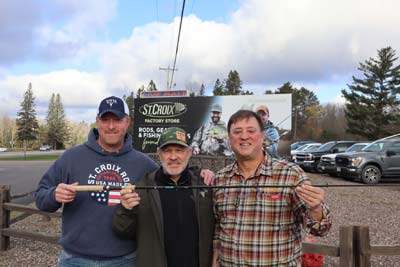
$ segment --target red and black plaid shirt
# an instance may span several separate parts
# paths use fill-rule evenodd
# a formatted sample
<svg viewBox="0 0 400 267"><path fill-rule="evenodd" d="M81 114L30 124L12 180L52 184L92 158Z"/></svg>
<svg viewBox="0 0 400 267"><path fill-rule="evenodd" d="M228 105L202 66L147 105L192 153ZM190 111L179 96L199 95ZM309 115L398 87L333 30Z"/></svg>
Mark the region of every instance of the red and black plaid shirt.
<svg viewBox="0 0 400 267"><path fill-rule="evenodd" d="M312 234L321 236L327 233L331 225L331 216L327 206L323 204L323 217L321 221L314 221L309 215L305 204L296 194L293 187L259 188L226 188L216 189L214 193L214 209L216 220L214 239L214 249L219 249L219 266L235 266L239 267L250 266L301 266L302 237L301 233L302 229ZM282 161L277 161L266 155L263 163L259 166L254 175L245 180L239 170L236 162L219 171L216 177L216 185L243 185L250 186L265 185L298 186L308 179L302 169L296 165Z"/></svg>

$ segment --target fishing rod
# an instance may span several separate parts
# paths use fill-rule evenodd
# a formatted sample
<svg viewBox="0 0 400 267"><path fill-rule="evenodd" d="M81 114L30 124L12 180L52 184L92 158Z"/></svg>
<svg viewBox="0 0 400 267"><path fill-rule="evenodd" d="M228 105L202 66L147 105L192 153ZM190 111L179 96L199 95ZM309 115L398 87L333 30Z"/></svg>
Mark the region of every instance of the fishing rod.
<svg viewBox="0 0 400 267"><path fill-rule="evenodd" d="M118 186L89 185L88 185L74 185L73 187L77 191L98 191L121 190L125 188L135 190L135 189L154 190L171 190L175 189L179 190L196 189L218 189L241 188L294 188L299 187L294 185L209 185L211 186L203 185L190 185L186 186L174 185L158 186L160 185L150 186L138 186L134 185ZM315 187L326 188L334 188L357 187L400 187L400 184L365 184L367 185L355 184L350 185L342 184L317 184L311 186Z"/></svg>

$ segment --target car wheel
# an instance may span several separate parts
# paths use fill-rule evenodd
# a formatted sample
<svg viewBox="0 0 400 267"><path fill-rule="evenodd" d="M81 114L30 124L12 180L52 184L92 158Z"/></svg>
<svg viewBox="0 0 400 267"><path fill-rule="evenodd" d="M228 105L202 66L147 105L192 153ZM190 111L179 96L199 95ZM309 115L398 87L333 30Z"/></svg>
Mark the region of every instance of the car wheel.
<svg viewBox="0 0 400 267"><path fill-rule="evenodd" d="M378 184L381 178L381 172L379 168L373 165L367 165L367 166L363 168L361 176L362 183L363 182L367 184Z"/></svg>

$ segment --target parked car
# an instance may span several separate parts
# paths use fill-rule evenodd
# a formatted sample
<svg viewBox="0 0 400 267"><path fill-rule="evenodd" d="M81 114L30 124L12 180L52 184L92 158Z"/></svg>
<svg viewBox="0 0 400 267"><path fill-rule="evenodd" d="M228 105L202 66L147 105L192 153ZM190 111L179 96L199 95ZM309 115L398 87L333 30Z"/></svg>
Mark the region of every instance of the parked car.
<svg viewBox="0 0 400 267"><path fill-rule="evenodd" d="M318 166L321 156L328 154L344 152L347 148L357 142L354 141L332 141L326 143L319 147L316 151L304 152L298 153L296 156L296 163L302 168L306 171L313 172L318 171Z"/></svg>
<svg viewBox="0 0 400 267"><path fill-rule="evenodd" d="M293 143L290 145L290 150L292 150L290 151L295 150L301 146L305 144L312 143L317 143L314 141L300 141Z"/></svg>
<svg viewBox="0 0 400 267"><path fill-rule="evenodd" d="M336 164L338 173L346 179L359 180L367 184L374 184L379 183L382 179L386 179L395 177L400 179L400 137L395 139L378 140L365 147L362 152L354 153L346 153L336 156L335 162Z"/></svg>
<svg viewBox="0 0 400 267"><path fill-rule="evenodd" d="M341 153L335 153L331 154L327 154L322 156L318 166L318 171L322 173L326 173L331 176L335 177L338 176L335 160L337 155ZM348 153L359 152L368 145L370 144L369 142L367 143L356 143L349 147L346 151L342 153Z"/></svg>
<svg viewBox="0 0 400 267"><path fill-rule="evenodd" d="M8 150L7 148L1 147L0 148L0 152L4 152Z"/></svg>
<svg viewBox="0 0 400 267"><path fill-rule="evenodd" d="M295 161L296 157L296 154L301 152L305 152L317 150L322 144L320 143L310 143L303 145L294 150L291 150L291 160L294 161Z"/></svg>
<svg viewBox="0 0 400 267"><path fill-rule="evenodd" d="M42 151L50 151L51 149L52 148L48 145L44 145L40 147L39 150Z"/></svg>

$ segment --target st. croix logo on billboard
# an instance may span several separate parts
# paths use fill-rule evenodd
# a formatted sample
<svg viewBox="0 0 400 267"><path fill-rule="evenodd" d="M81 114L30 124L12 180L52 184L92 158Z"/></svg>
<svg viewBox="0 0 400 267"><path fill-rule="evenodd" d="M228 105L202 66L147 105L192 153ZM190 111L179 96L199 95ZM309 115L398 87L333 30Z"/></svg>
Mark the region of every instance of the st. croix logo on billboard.
<svg viewBox="0 0 400 267"><path fill-rule="evenodd" d="M139 111L142 115L150 117L159 118L163 118L174 117L179 116L185 113L187 110L186 104L177 102L151 102L153 103L149 103L145 104L139 108Z"/></svg>

